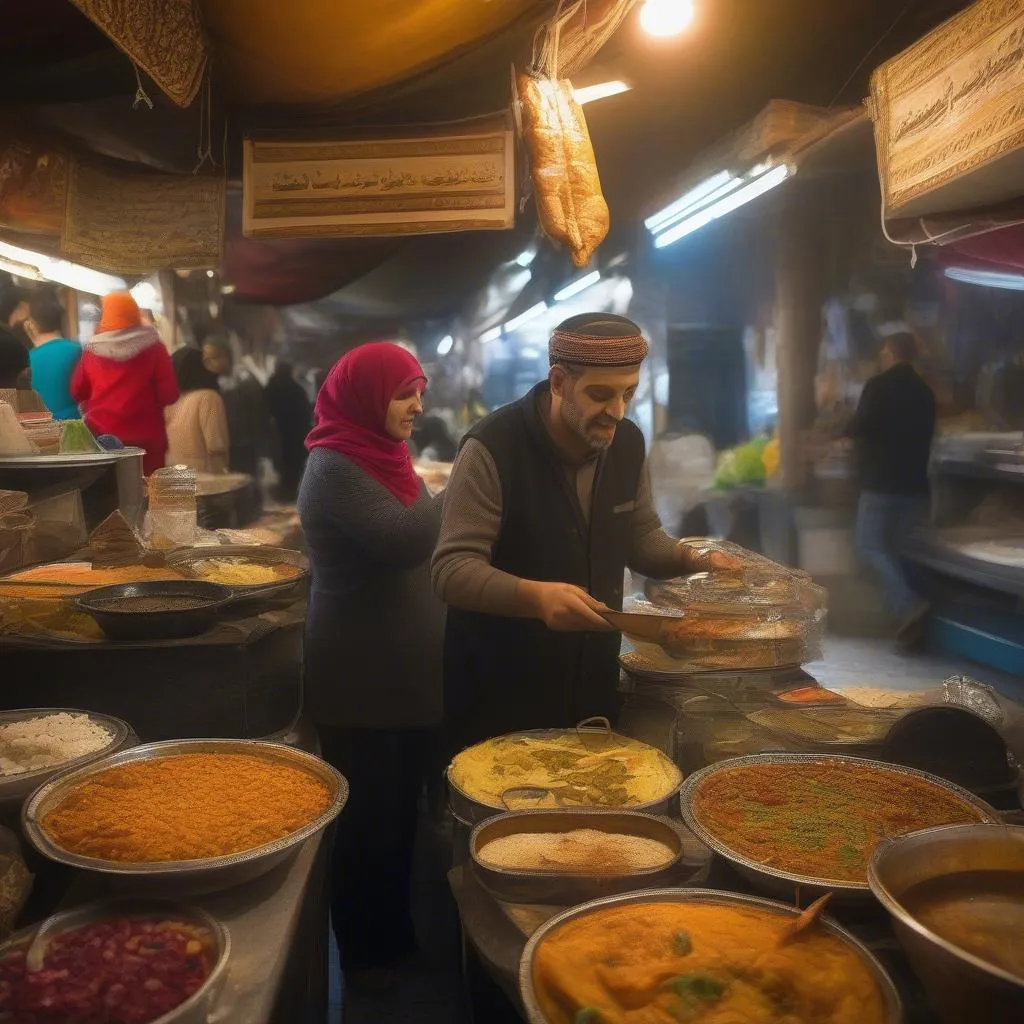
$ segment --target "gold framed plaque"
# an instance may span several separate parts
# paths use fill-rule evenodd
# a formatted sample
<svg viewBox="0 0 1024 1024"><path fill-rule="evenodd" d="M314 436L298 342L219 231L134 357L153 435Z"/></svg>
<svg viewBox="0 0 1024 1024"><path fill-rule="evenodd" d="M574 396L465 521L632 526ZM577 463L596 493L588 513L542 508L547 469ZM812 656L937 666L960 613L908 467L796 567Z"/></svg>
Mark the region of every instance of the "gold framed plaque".
<svg viewBox="0 0 1024 1024"><path fill-rule="evenodd" d="M408 235L471 230L499 230L513 227L515 207L515 145L510 127L485 132L334 141L290 141L245 139L243 173L243 232L246 237L363 236Z"/></svg>

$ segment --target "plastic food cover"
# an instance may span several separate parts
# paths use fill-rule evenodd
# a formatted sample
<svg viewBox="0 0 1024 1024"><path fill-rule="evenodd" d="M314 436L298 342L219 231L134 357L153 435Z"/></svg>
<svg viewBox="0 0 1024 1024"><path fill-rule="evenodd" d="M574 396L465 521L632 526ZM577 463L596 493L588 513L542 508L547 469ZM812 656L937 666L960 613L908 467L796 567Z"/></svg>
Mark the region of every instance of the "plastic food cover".
<svg viewBox="0 0 1024 1024"><path fill-rule="evenodd" d="M708 565L709 571L664 582L647 583L648 600L632 604L630 612L662 616L658 644L636 642L638 655L655 671L684 674L688 671L732 669L765 669L802 664L819 658L825 626L827 593L805 573L787 568L730 542L696 539L688 541L696 563Z"/></svg>

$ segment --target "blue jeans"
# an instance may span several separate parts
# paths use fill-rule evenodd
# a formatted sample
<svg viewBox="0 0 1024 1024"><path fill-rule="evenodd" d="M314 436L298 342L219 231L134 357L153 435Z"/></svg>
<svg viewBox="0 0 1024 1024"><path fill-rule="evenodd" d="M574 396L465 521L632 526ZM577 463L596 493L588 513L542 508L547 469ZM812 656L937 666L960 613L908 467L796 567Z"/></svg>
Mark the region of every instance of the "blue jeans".
<svg viewBox="0 0 1024 1024"><path fill-rule="evenodd" d="M877 576L883 588L890 612L901 621L912 612L920 598L909 585L901 561L901 552L906 540L917 524L925 518L928 510L928 499L916 496L894 495L864 490L859 497L856 528L856 547L859 555Z"/></svg>

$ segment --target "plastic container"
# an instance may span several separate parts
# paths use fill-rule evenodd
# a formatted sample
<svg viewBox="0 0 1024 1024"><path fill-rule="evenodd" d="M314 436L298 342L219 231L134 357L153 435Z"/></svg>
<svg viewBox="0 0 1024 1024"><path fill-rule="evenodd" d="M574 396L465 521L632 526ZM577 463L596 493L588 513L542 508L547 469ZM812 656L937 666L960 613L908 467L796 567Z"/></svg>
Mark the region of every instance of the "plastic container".
<svg viewBox="0 0 1024 1024"><path fill-rule="evenodd" d="M157 470L150 476L148 484L149 500L149 537L151 547L163 550L192 546L195 542L197 526L197 484L195 471L184 466L175 466Z"/></svg>

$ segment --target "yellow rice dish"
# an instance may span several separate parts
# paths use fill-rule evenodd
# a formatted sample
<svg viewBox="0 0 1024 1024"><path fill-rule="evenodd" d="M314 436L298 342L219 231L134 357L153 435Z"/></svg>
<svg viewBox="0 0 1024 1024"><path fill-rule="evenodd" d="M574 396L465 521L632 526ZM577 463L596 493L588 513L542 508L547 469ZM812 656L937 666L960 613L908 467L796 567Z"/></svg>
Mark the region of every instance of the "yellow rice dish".
<svg viewBox="0 0 1024 1024"><path fill-rule="evenodd" d="M647 903L606 908L556 927L538 946L533 965L533 987L548 1024L843 1024L885 1024L887 1019L883 993L863 959L839 938L816 927L780 947L779 940L792 918L777 912L748 907L687 903Z"/></svg>
<svg viewBox="0 0 1024 1024"><path fill-rule="evenodd" d="M449 768L449 780L465 795L492 808L505 808L509 790L524 788L546 790L548 795L532 806L548 807L569 806L625 808L655 802L669 797L683 781L680 771L661 751L644 743L615 734L553 731L533 734L513 734L482 742L459 753Z"/></svg>

